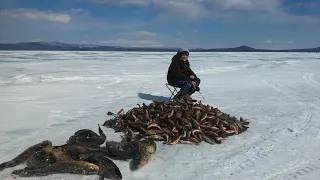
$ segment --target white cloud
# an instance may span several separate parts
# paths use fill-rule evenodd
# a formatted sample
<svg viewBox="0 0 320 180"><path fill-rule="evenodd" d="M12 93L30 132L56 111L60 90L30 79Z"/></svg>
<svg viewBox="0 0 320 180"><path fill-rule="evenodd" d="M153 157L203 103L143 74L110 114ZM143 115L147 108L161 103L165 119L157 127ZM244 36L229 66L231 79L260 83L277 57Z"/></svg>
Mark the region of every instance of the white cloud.
<svg viewBox="0 0 320 180"><path fill-rule="evenodd" d="M138 46L159 47L163 46L163 43L161 41L153 40L132 40L119 38L119 39L103 41L99 43L101 44L110 45L123 46L140 47Z"/></svg>
<svg viewBox="0 0 320 180"><path fill-rule="evenodd" d="M210 15L210 9L208 9L204 6L203 2L207 1L205 0L89 0L96 3L102 3L112 5L121 5L142 6L147 6L153 8L154 11L160 12L161 16L173 18L175 17L183 19L188 19L195 20L200 18L207 17Z"/></svg>
<svg viewBox="0 0 320 180"><path fill-rule="evenodd" d="M284 12L280 11L277 12L264 14L255 14L255 16L252 16L251 19L255 19L257 21L262 21L271 23L276 24L294 24L314 26L318 26L320 23L320 18L315 16L301 15L297 15Z"/></svg>
<svg viewBox="0 0 320 180"><path fill-rule="evenodd" d="M154 36L157 34L147 31L136 31L131 33L134 35L137 36Z"/></svg>
<svg viewBox="0 0 320 180"><path fill-rule="evenodd" d="M201 18L210 17L231 17L230 13L224 13L221 11L263 11L270 12L279 11L280 7L283 0L89 0L98 3L105 3L111 5L125 5L146 6L150 5L155 11L160 11L160 15L167 18L173 18L177 17L183 19L196 20Z"/></svg>
<svg viewBox="0 0 320 180"><path fill-rule="evenodd" d="M180 19L181 21L186 20L196 20L205 17L209 17L210 15L210 10L206 8L203 4L204 0L152 0L153 4L153 8L162 12L167 13L167 17L174 19L175 17Z"/></svg>
<svg viewBox="0 0 320 180"><path fill-rule="evenodd" d="M149 5L150 1L151 0L90 0L97 3L107 4L118 5L126 5L141 6L145 6Z"/></svg>
<svg viewBox="0 0 320 180"><path fill-rule="evenodd" d="M263 42L263 43L268 44L292 44L295 42L291 40L273 40L269 39L264 41Z"/></svg>
<svg viewBox="0 0 320 180"><path fill-rule="evenodd" d="M251 11L266 11L271 12L276 11L280 8L282 0L211 0L211 2L219 8L223 10L232 10Z"/></svg>
<svg viewBox="0 0 320 180"><path fill-rule="evenodd" d="M24 19L38 21L45 21L63 23L69 23L71 20L71 16L67 14L61 13L57 13L42 11L37 10L33 9L29 9L19 8L20 9L4 10L0 10L0 15L3 16L16 19Z"/></svg>
<svg viewBox="0 0 320 180"><path fill-rule="evenodd" d="M97 3L103 3L111 5L125 5L146 6L151 5L154 7L165 10L170 11L174 10L175 11L184 11L186 14L190 13L194 13L194 11L203 10L209 11L213 9L234 10L269 10L273 11L275 9L279 8L283 0L88 0ZM214 7L207 7L210 3Z"/></svg>
<svg viewBox="0 0 320 180"><path fill-rule="evenodd" d="M79 15L83 14L87 15L88 13L88 11L84 9L80 8L73 8L67 11L67 12L71 14Z"/></svg>
<svg viewBox="0 0 320 180"><path fill-rule="evenodd" d="M320 18L315 16L305 15L299 15L292 13L284 11L283 8L284 7L283 0L223 0L225 1L217 0L211 0L210 2L214 5L216 17L219 17L219 15L227 15L223 17L234 17L245 18L258 21L263 21L271 23L292 24L290 23L300 24L304 23L313 24L320 24Z"/></svg>
<svg viewBox="0 0 320 180"><path fill-rule="evenodd" d="M306 15L297 15L293 13L285 12L283 9L284 3L283 5L284 0L89 0L98 3L106 3L110 5L123 5L138 6L150 8L153 12L157 14L156 18L157 22L167 23L172 21L184 23L184 22L197 21L205 18L210 19L233 18L239 18L268 21L274 23L310 23L319 22L319 18Z"/></svg>

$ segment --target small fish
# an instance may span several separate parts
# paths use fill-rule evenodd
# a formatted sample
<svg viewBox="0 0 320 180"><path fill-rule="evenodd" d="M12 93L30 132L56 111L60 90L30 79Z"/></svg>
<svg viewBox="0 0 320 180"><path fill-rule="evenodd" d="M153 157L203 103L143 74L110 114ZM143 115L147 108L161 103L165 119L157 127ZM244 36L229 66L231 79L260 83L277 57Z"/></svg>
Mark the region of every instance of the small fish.
<svg viewBox="0 0 320 180"><path fill-rule="evenodd" d="M129 121L128 123L131 127L135 128L139 128L140 127L140 123L139 122L135 122Z"/></svg>
<svg viewBox="0 0 320 180"><path fill-rule="evenodd" d="M179 142L180 144L184 144L197 145L198 147L199 143L191 142L193 141L188 141L180 140Z"/></svg>
<svg viewBox="0 0 320 180"><path fill-rule="evenodd" d="M117 115L123 115L124 113L124 109L122 107L119 112L118 111Z"/></svg>
<svg viewBox="0 0 320 180"><path fill-rule="evenodd" d="M175 105L174 104L173 109L181 109L181 106L179 105Z"/></svg>
<svg viewBox="0 0 320 180"><path fill-rule="evenodd" d="M147 129L143 127L140 127L141 130L145 132L145 134L150 135L155 135L159 133L159 132L163 132L161 130L155 129Z"/></svg>
<svg viewBox="0 0 320 180"><path fill-rule="evenodd" d="M207 119L209 120L213 120L217 118L216 116L208 114Z"/></svg>
<svg viewBox="0 0 320 180"><path fill-rule="evenodd" d="M151 159L152 153L153 155L156 151L156 143L153 141L147 140L145 140L141 142L141 145L140 150L133 159L133 169L137 170L143 167L147 164L148 164Z"/></svg>
<svg viewBox="0 0 320 180"><path fill-rule="evenodd" d="M196 138L190 137L189 140L195 143L200 143L202 141Z"/></svg>
<svg viewBox="0 0 320 180"><path fill-rule="evenodd" d="M220 129L218 127L214 126L202 126L200 127L206 130L209 130L214 132L218 132Z"/></svg>
<svg viewBox="0 0 320 180"><path fill-rule="evenodd" d="M233 131L234 130L236 135L239 135L239 132L238 127L232 124L231 123L230 127Z"/></svg>
<svg viewBox="0 0 320 180"><path fill-rule="evenodd" d="M205 113L200 120L200 122L204 121L207 117L207 113Z"/></svg>
<svg viewBox="0 0 320 180"><path fill-rule="evenodd" d="M223 130L227 135L231 135L235 134L235 131L233 130L227 130L223 129Z"/></svg>
<svg viewBox="0 0 320 180"><path fill-rule="evenodd" d="M169 135L167 134L163 134L160 136L164 137L165 141L163 142L169 142Z"/></svg>
<svg viewBox="0 0 320 180"><path fill-rule="evenodd" d="M183 130L183 127L177 120L175 124L177 129L179 130Z"/></svg>
<svg viewBox="0 0 320 180"><path fill-rule="evenodd" d="M144 113L143 119L148 122L149 120L150 122L150 119L149 114L147 110L145 110Z"/></svg>
<svg viewBox="0 0 320 180"><path fill-rule="evenodd" d="M198 129L200 127L200 123L198 122L193 118L191 119L192 125L195 129Z"/></svg>
<svg viewBox="0 0 320 180"><path fill-rule="evenodd" d="M203 109L199 106L193 106L192 109L198 110L202 110Z"/></svg>
<svg viewBox="0 0 320 180"><path fill-rule="evenodd" d="M134 119L134 121L137 121L138 120L134 113L135 112L131 112L131 114Z"/></svg>
<svg viewBox="0 0 320 180"><path fill-rule="evenodd" d="M203 136L204 139L207 143L212 144L217 144L213 141L208 137L204 135Z"/></svg>
<svg viewBox="0 0 320 180"><path fill-rule="evenodd" d="M200 120L201 115L201 111L200 110L196 110L196 121L199 122Z"/></svg>
<svg viewBox="0 0 320 180"><path fill-rule="evenodd" d="M220 136L216 133L212 131L204 131L203 133L211 137L218 137Z"/></svg>
<svg viewBox="0 0 320 180"><path fill-rule="evenodd" d="M183 135L179 135L179 136L174 139L173 139L170 141L169 141L168 145L173 145L178 143L180 139Z"/></svg>
<svg viewBox="0 0 320 180"><path fill-rule="evenodd" d="M148 129L154 127L160 129L158 130L162 130L162 129L158 124L154 123L150 124L147 128Z"/></svg>
<svg viewBox="0 0 320 180"><path fill-rule="evenodd" d="M173 116L174 112L174 110L172 110L170 114L169 113L168 118L171 118Z"/></svg>
<svg viewBox="0 0 320 180"><path fill-rule="evenodd" d="M158 141L162 141L164 138L160 135L151 135L146 137L143 139L148 139Z"/></svg>
<svg viewBox="0 0 320 180"><path fill-rule="evenodd" d="M196 137L195 133L201 133L201 130L197 129L195 129L191 131L192 136Z"/></svg>

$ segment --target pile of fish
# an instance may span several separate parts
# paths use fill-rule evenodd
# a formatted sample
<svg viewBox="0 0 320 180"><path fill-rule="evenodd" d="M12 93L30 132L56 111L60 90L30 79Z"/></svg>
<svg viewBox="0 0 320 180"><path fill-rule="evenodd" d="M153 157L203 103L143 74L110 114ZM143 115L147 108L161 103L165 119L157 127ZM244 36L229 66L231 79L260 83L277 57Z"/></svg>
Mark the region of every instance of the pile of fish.
<svg viewBox="0 0 320 180"><path fill-rule="evenodd" d="M120 142L106 140L106 136L98 124L99 130L99 135L88 129L82 129L74 133L65 144L58 146L53 146L51 141L47 140L43 141L28 148L11 160L0 164L0 171L25 163L27 167L23 169L14 170L12 174L22 177L44 176L52 174L63 173L90 175L99 175L100 180L106 178L118 180L123 178L119 168L117 166L110 158L123 160L132 159L131 164L131 170L135 170L143 167L150 161L151 157L156 151L156 143L151 140L143 140L139 141L132 139L132 134L128 133L123 133L125 134Z"/></svg>
<svg viewBox="0 0 320 180"><path fill-rule="evenodd" d="M248 120L241 117L238 119L235 117L222 112L217 108L207 105L202 104L202 102L191 104L175 102L168 102L168 103L154 101L148 105L143 104L133 108L126 113L125 114L123 108L117 113L108 112L108 115L113 115L114 117L107 120L103 125L107 127L112 128L117 132L125 132L130 131L134 138L139 140L142 139L165 141L162 143L171 145L174 144L191 144L198 145L203 141L212 144L219 144L223 143L226 137L233 135L237 135L247 130L249 124Z"/></svg>
<svg viewBox="0 0 320 180"><path fill-rule="evenodd" d="M109 112L107 114L115 116L105 122L104 126L112 128L117 132L124 132L120 142L107 140L106 136L98 124L99 135L89 129L82 129L75 132L63 145L55 146L48 140L43 141L28 148L11 160L0 164L0 171L25 163L27 167L13 171L12 174L23 177L44 176L52 174L63 173L90 175L99 175L100 180L106 178L118 180L122 178L121 171L111 159L126 160L132 159L130 164L131 170L136 170L145 166L151 159L152 155L156 152L157 148L155 140L164 141L163 144L193 144L197 145L203 141L213 144L218 143L222 143L226 137L240 134L248 129L249 122L241 117L239 119L222 112L217 108L202 104L201 102L192 104L173 102L166 103L153 101L150 105L143 104L133 108L125 114L123 108L116 114Z"/></svg>

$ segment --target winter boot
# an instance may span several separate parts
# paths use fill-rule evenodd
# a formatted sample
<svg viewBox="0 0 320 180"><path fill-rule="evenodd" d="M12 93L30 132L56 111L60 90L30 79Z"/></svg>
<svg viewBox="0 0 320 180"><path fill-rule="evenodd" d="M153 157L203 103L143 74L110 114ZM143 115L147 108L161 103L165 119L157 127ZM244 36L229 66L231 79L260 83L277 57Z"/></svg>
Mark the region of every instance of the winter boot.
<svg viewBox="0 0 320 180"><path fill-rule="evenodd" d="M183 97L182 94L178 93L175 95L174 95L173 99L181 99Z"/></svg>
<svg viewBox="0 0 320 180"><path fill-rule="evenodd" d="M183 95L179 92L175 95L174 96L172 100L173 102L178 103L184 103Z"/></svg>
<svg viewBox="0 0 320 180"><path fill-rule="evenodd" d="M186 103L189 104L193 104L192 100L189 94L187 93L185 93L183 97Z"/></svg>

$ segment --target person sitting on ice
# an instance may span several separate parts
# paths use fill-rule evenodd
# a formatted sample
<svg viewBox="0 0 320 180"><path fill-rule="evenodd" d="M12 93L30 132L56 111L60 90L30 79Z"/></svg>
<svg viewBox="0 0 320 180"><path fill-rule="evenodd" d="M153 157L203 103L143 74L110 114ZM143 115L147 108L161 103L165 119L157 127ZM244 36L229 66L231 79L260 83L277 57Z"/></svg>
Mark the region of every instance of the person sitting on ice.
<svg viewBox="0 0 320 180"><path fill-rule="evenodd" d="M195 73L191 70L190 65L190 63L188 59L189 57L189 49L181 49L172 57L172 61L168 69L167 76L167 83L175 87L179 87L180 91L174 96L174 99L185 99L189 104L192 100L191 95L196 91L200 91L199 84L200 86L200 80Z"/></svg>

